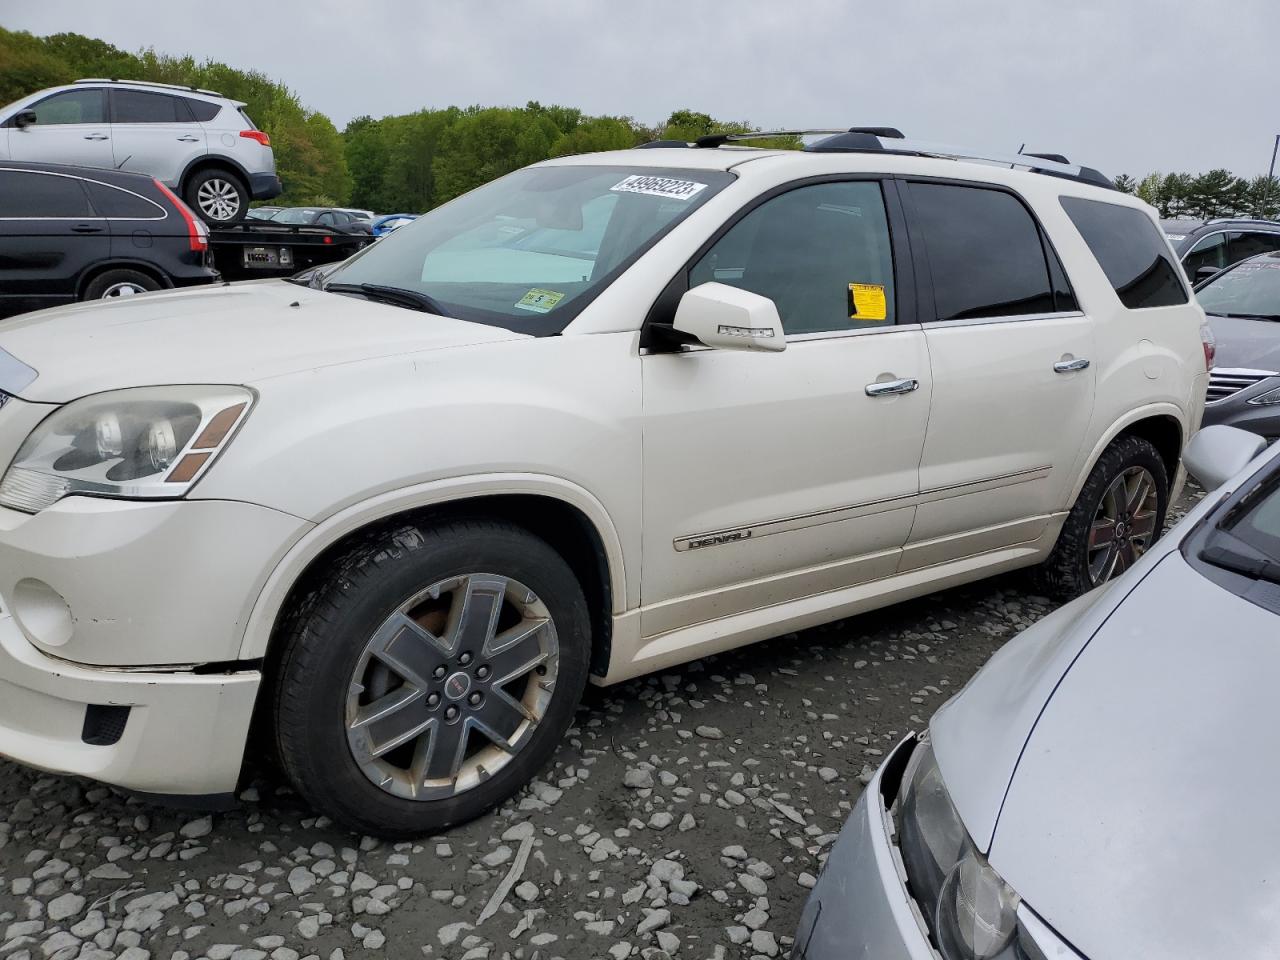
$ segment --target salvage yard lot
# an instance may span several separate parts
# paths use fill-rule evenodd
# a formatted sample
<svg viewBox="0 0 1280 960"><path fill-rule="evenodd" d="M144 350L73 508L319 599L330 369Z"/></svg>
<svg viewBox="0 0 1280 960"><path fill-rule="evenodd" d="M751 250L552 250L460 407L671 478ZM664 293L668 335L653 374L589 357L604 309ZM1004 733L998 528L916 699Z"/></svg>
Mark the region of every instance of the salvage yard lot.
<svg viewBox="0 0 1280 960"><path fill-rule="evenodd" d="M209 816L157 807L85 781L48 776L0 761L0 957L9 958L206 957L225 960L340 958L390 949L435 958L721 957L786 955L812 876L872 770L906 732L918 729L1006 640L1050 611L1049 601L1026 594L1025 580L1016 574L956 589L588 694L564 745L540 780L497 813L440 836L400 845L353 837L318 819L274 780L257 780L234 811ZM1184 513L1195 494L1184 496L1169 523Z"/></svg>

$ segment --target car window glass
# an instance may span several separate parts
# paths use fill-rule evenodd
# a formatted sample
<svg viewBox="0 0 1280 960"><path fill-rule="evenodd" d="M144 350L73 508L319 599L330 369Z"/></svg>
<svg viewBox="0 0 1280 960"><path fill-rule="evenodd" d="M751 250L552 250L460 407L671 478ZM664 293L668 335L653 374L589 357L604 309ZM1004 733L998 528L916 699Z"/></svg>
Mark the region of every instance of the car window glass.
<svg viewBox="0 0 1280 960"><path fill-rule="evenodd" d="M192 118L185 105L185 100L179 97L134 90L118 89L113 92L113 104L112 109L113 123L123 124L134 123L192 123Z"/></svg>
<svg viewBox="0 0 1280 960"><path fill-rule="evenodd" d="M30 107L37 115L37 125L92 124L105 122L104 92L100 89L69 90L53 95Z"/></svg>
<svg viewBox="0 0 1280 960"><path fill-rule="evenodd" d="M819 183L794 189L762 203L737 222L690 270L689 286L715 281L769 297L776 305L786 334L799 334L885 326L894 323L894 292L890 238L881 187L876 181Z"/></svg>
<svg viewBox="0 0 1280 960"><path fill-rule="evenodd" d="M1149 308L1187 303L1187 292L1165 238L1148 215L1138 208L1074 197L1061 197L1060 202L1109 280L1124 306L1130 309Z"/></svg>
<svg viewBox="0 0 1280 960"><path fill-rule="evenodd" d="M86 181L85 185L88 190L94 208L99 216L117 219L163 219L166 215L166 211L156 203L145 198L132 191L92 181Z"/></svg>
<svg viewBox="0 0 1280 960"><path fill-rule="evenodd" d="M1228 235L1224 232L1217 232L1204 237L1196 242L1183 260L1184 269L1189 277L1195 278L1197 271L1205 267L1220 269L1228 265L1227 243Z"/></svg>
<svg viewBox="0 0 1280 960"><path fill-rule="evenodd" d="M0 218L8 219L19 218L77 218L92 216L87 197L80 181L73 177L24 171L0 170Z"/></svg>
<svg viewBox="0 0 1280 960"><path fill-rule="evenodd" d="M1229 271L1218 276L1197 291L1197 300L1206 312L1219 315L1233 315L1251 317L1280 317L1280 257L1268 256L1237 265Z"/></svg>
<svg viewBox="0 0 1280 960"><path fill-rule="evenodd" d="M1057 308L1038 226L1020 200L1003 191L945 184L911 183L910 190L915 213L913 243L918 232L925 248L932 279L936 320L953 320L1051 313Z"/></svg>
<svg viewBox="0 0 1280 960"><path fill-rule="evenodd" d="M321 214L317 217L315 223L323 225L333 225L335 221L334 214L327 212Z"/></svg>
<svg viewBox="0 0 1280 960"><path fill-rule="evenodd" d="M198 100L184 98L186 107L190 110L196 121L203 123L211 121L218 115L221 109L220 105Z"/></svg>
<svg viewBox="0 0 1280 960"><path fill-rule="evenodd" d="M1234 263L1252 256L1273 251L1280 249L1280 233L1272 233L1243 231L1230 233L1228 240L1228 263Z"/></svg>

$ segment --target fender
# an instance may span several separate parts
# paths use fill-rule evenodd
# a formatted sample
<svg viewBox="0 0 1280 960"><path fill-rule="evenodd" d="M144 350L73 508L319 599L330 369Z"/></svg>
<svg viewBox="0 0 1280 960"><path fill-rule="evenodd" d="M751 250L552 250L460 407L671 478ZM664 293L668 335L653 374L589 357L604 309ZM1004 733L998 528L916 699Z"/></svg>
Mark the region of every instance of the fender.
<svg viewBox="0 0 1280 960"><path fill-rule="evenodd" d="M1178 423L1182 433L1182 444L1184 448L1188 438L1187 418L1184 410L1169 402L1160 402L1147 405L1128 411L1114 422L1103 434L1089 454L1083 468L1077 471L1077 478L1065 508L1069 510L1073 508L1084 484L1103 452L1124 429L1138 421L1157 416L1169 416ZM1172 486L1175 482L1175 477L1169 477Z"/></svg>
<svg viewBox="0 0 1280 960"><path fill-rule="evenodd" d="M233 168L242 179L246 190L250 188L251 179L250 175L243 165L227 155L210 151L189 161L180 174L176 184L168 184L177 190L180 195L187 180L193 168L200 165L213 165L220 164Z"/></svg>
<svg viewBox="0 0 1280 960"><path fill-rule="evenodd" d="M391 491L349 506L323 519L294 543L266 580L249 614L239 654L241 660L255 660L265 655L275 623L289 593L298 578L323 551L347 535L374 522L415 509L473 498L505 494L534 494L559 500L580 510L593 525L605 549L615 615L625 611L627 600L623 552L620 538L603 504L585 489L566 480L548 475L514 473L464 476L439 480Z"/></svg>

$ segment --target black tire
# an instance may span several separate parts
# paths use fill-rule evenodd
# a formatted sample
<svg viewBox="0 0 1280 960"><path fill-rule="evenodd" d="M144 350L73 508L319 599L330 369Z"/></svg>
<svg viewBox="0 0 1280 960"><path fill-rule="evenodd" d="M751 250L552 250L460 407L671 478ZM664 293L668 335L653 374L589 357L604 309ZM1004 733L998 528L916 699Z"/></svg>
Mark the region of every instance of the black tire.
<svg viewBox="0 0 1280 960"><path fill-rule="evenodd" d="M210 168L199 171L189 178L183 189L183 200L203 221L212 226L226 226L243 220L248 212L250 199L247 188L238 174L222 168Z"/></svg>
<svg viewBox="0 0 1280 960"><path fill-rule="evenodd" d="M484 520L455 520L432 525L405 525L374 532L346 550L304 588L303 597L282 625L280 654L268 688L278 755L285 774L309 805L359 833L399 839L434 833L477 817L512 796L548 762L570 724L586 683L590 657L590 617L582 589L566 562L545 542L514 525ZM445 797L418 800L395 795L377 785L359 764L348 740L348 696L367 644L388 618L423 590L450 578L479 572L516 580L534 593L549 613L558 645L558 671L543 717L498 770L467 789Z"/></svg>
<svg viewBox="0 0 1280 960"><path fill-rule="evenodd" d="M1064 601L1074 599L1123 570L1096 581L1090 570L1090 543L1091 529L1107 492L1118 477L1135 468L1145 469L1153 480L1156 501L1153 533L1140 551L1145 552L1162 534L1169 503L1169 480L1165 462L1153 444L1139 437L1125 435L1113 442L1104 452L1092 470L1065 522L1051 556L1033 574L1036 589L1051 597Z"/></svg>
<svg viewBox="0 0 1280 960"><path fill-rule="evenodd" d="M112 299L160 289L162 285L151 276L136 270L124 269L112 269L99 274L84 287L81 299L87 301L107 298Z"/></svg>

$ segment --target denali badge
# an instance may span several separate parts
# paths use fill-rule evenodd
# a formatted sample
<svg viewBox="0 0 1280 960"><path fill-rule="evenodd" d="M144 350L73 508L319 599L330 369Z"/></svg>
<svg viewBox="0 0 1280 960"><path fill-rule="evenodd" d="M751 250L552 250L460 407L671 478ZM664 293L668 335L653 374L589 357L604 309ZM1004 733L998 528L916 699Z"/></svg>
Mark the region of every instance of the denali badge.
<svg viewBox="0 0 1280 960"><path fill-rule="evenodd" d="M674 544L676 551L683 551L715 546L751 538L752 532L749 528L677 539Z"/></svg>

